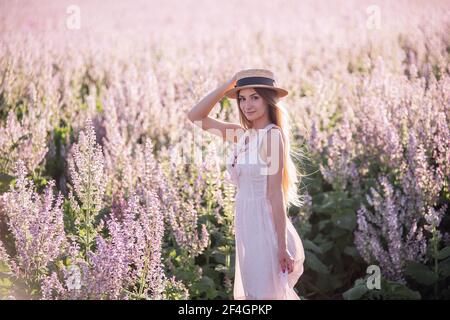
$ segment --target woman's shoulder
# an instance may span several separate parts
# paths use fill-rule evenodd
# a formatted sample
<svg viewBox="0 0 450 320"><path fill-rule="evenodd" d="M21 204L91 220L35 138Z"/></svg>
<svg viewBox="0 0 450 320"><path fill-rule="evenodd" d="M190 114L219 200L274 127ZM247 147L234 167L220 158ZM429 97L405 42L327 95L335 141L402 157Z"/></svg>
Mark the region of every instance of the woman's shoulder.
<svg viewBox="0 0 450 320"><path fill-rule="evenodd" d="M263 134L261 140L259 149L263 156L263 159L266 160L267 155L271 156L272 152L272 149L275 148L275 150L280 150L279 146L283 141L281 129L277 126L273 126L266 131L267 134Z"/></svg>
<svg viewBox="0 0 450 320"><path fill-rule="evenodd" d="M267 141L271 141L271 139L276 139L274 140L282 139L282 133L281 128L275 125L274 125L265 132L267 133L262 136L263 140L267 142Z"/></svg>

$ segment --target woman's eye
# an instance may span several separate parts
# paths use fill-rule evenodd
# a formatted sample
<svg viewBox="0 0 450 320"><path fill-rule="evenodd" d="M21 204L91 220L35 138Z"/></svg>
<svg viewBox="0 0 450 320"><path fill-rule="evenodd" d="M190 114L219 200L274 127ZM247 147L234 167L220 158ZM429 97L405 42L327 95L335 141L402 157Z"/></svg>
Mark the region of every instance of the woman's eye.
<svg viewBox="0 0 450 320"><path fill-rule="evenodd" d="M245 100L243 98L239 98L239 101ZM256 100L259 98L255 96L256 97L251 97L254 98Z"/></svg>

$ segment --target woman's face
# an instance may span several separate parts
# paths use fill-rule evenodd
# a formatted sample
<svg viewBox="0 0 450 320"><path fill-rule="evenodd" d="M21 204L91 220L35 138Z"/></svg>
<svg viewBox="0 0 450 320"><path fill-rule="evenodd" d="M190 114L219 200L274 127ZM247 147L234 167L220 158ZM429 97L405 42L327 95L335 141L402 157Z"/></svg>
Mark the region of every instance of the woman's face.
<svg viewBox="0 0 450 320"><path fill-rule="evenodd" d="M238 94L239 104L241 110L249 121L253 121L263 116L267 111L267 105L260 95L252 88L247 88L240 90Z"/></svg>

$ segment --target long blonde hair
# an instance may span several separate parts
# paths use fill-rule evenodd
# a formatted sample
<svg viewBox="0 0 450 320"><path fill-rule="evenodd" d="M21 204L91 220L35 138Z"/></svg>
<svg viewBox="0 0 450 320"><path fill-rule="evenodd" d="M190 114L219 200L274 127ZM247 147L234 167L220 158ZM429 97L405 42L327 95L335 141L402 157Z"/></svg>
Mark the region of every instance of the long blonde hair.
<svg viewBox="0 0 450 320"><path fill-rule="evenodd" d="M284 146L284 153L283 158L284 168L282 176L282 185L284 205L288 209L293 205L300 207L304 204L301 197L298 193L298 185L300 184L302 175L295 165L292 158L293 156L297 159L301 157L301 152L297 150L291 144L292 137L290 127L290 118L288 113L285 108L278 104L279 98L274 90L264 88L254 87L253 89L265 100L269 108L269 117L270 121L281 129ZM240 123L246 130L252 127L252 124L244 115L240 107L240 102L238 97L237 101L238 105Z"/></svg>

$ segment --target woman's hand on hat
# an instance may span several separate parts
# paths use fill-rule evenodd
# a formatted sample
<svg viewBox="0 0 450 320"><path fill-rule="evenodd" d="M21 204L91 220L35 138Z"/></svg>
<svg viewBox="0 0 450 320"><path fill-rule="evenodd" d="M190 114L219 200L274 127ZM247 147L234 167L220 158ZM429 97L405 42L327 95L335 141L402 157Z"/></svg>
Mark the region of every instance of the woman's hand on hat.
<svg viewBox="0 0 450 320"><path fill-rule="evenodd" d="M234 88L237 82L237 74L234 74L233 77L226 82L227 89L231 89Z"/></svg>
<svg viewBox="0 0 450 320"><path fill-rule="evenodd" d="M237 73L235 73L232 78L231 80L232 80L233 85L235 85L237 81Z"/></svg>

